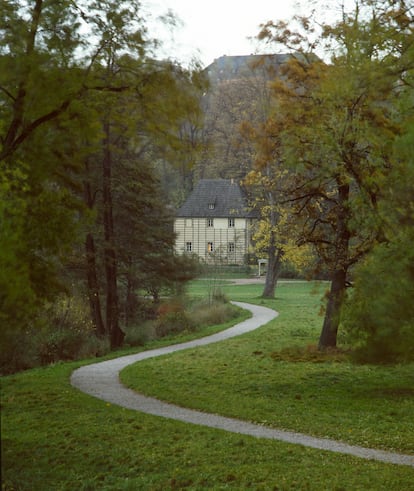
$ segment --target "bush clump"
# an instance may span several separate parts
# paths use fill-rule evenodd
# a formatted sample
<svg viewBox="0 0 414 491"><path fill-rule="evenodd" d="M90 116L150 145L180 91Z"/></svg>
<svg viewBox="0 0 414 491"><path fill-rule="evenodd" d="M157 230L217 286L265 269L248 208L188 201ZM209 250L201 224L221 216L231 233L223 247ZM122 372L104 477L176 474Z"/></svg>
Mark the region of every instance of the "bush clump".
<svg viewBox="0 0 414 491"><path fill-rule="evenodd" d="M171 334L176 334L180 333L184 331L193 331L193 325L190 319L185 311L179 312L170 312L157 319L155 326L155 330L157 337L164 337Z"/></svg>
<svg viewBox="0 0 414 491"><path fill-rule="evenodd" d="M157 317L154 321L148 321L126 328L126 333L125 342L131 346L141 346L150 340L184 332L193 332L209 326L221 324L235 318L239 315L239 311L237 307L229 303L223 303L226 301L222 295L214 301L208 299L200 301L190 305L181 298L171 299L162 303L158 308Z"/></svg>
<svg viewBox="0 0 414 491"><path fill-rule="evenodd" d="M124 327L125 335L124 341L126 345L133 346L144 346L148 342L156 338L154 323L153 321L146 320L135 325L129 326Z"/></svg>
<svg viewBox="0 0 414 491"><path fill-rule="evenodd" d="M6 349L1 349L0 362L1 373L11 373L60 361L75 360L90 357L101 356L110 351L108 339L97 339L89 314L89 308L86 301L80 298L74 297L61 296L53 302L47 304L36 319L25 329L19 329L8 336Z"/></svg>
<svg viewBox="0 0 414 491"><path fill-rule="evenodd" d="M41 365L52 363L60 360L64 361L75 360L90 356L98 356L103 354L109 350L106 341L96 338L93 325L91 321L87 304L83 299L75 297L68 297L64 296L48 306L44 311L41 319L42 327L37 337L38 351L38 355Z"/></svg>
<svg viewBox="0 0 414 491"><path fill-rule="evenodd" d="M210 303L205 301L201 301L192 307L189 314L196 329L226 322L238 316L239 312L238 308L229 303L223 303L222 301Z"/></svg>
<svg viewBox="0 0 414 491"><path fill-rule="evenodd" d="M189 331L193 330L193 325L185 309L184 302L180 299L171 299L171 300L160 305L157 318L155 322L155 332L157 337L164 337L171 334L176 334L185 331Z"/></svg>
<svg viewBox="0 0 414 491"><path fill-rule="evenodd" d="M378 245L359 267L355 273L355 289L349 296L344 311L342 324L347 335L346 341L352 346L355 361L365 363L384 364L401 363L414 361L414 304L413 299L414 269L414 251L412 244L414 234L411 230L410 234L402 234L391 242Z"/></svg>

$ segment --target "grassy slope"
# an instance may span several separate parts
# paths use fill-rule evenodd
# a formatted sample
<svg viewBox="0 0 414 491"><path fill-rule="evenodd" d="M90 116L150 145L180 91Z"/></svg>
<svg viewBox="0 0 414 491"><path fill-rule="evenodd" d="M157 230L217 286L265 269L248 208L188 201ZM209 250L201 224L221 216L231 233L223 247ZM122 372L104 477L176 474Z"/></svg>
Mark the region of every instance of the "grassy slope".
<svg viewBox="0 0 414 491"><path fill-rule="evenodd" d="M135 389L181 405L248 420L279 428L289 429L367 446L410 453L414 453L414 374L413 365L390 367L356 366L344 361L340 362L318 357L312 361L289 362L290 357L301 358L294 350L289 350L289 356L280 354L280 350L289 346L304 346L317 341L322 319L317 314L323 287L314 287L314 294L310 293L310 284L285 284L280 286L277 301L256 300L280 311L280 317L254 333L224 343L144 362L126 369L122 375L124 382ZM233 298L244 299L248 291L252 298L258 287L233 287L226 287ZM174 384L170 383L173 372Z"/></svg>
<svg viewBox="0 0 414 491"><path fill-rule="evenodd" d="M366 461L278 442L266 441L166 420L119 408L78 392L69 385L70 372L80 363L73 363L35 370L2 379L2 467L5 490L142 490L190 489L369 490L413 490L414 469ZM291 341L307 343L319 329L303 311L301 322L289 326L288 312L304 305L307 294L296 291L295 298L281 288L278 295L283 302L276 302L276 307L281 313L281 317L266 329L216 346L220 360L216 363L209 361L210 370L217 366L214 377L206 377L208 383L227 372L224 363L239 371L240 382L243 386L241 413L253 404L252 414L261 398L259 391L266 388L261 380L267 371L274 371L278 365L288 365L284 375L297 369L300 376L314 383L319 378L309 377L301 362L295 365L274 361L265 350L271 340L272 351L277 349L276 339L284 339L287 331L291 332ZM303 417L313 402L295 389L291 390L276 370L272 386L267 387L259 414L267 403L273 405L270 412L275 413L285 397L294 410L299 403ZM401 390L407 379L403 368L384 369L382 378L387 372L394 396L389 399L400 401L389 408L387 416L396 424L405 410L412 411L413 397ZM212 357L207 346L199 358L190 353L176 354L177 360L189 356L196 362L191 370L186 365L184 378L171 371L169 385L177 387L176 394L185 379L195 370L197 384L205 384L197 375L199 363ZM134 367L135 376L142 377L141 370L150 370L153 377L146 386L157 386L172 358L158 359L158 373L147 363ZM231 295L240 300L248 300L248 296L257 293L252 287L228 287ZM378 403L378 393L365 390L366 382L363 371L354 387L371 394ZM408 424L407 433L403 434L401 448L408 448L413 435ZM215 383L209 392L212 399L220 396L220 384ZM334 395L335 380L331 379L324 392ZM237 385L224 390L225 398L242 388ZM340 370L342 365L323 364L323 370ZM275 399L271 393L278 393L283 382L286 390ZM228 360L224 362L220 353L223 347ZM398 417L393 416L394 406L400 412ZM247 354L250 362L238 358ZM234 409L233 395L228 406ZM345 406L349 405L352 396L347 398ZM321 426L317 418L313 427ZM317 297L312 297L314 305L318 303ZM346 370L352 373L353 368L347 365ZM255 364L260 369L251 372ZM329 414L338 421L336 414Z"/></svg>

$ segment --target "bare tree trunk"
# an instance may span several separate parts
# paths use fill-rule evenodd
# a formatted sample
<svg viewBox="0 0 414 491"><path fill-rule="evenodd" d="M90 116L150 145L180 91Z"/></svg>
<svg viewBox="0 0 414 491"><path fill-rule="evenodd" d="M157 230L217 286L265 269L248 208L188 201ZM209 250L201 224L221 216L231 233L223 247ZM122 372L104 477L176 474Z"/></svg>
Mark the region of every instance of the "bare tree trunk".
<svg viewBox="0 0 414 491"><path fill-rule="evenodd" d="M327 309L319 341L319 350L337 346L337 334L339 326L341 309L346 289L347 272L349 265L349 246L350 234L347 224L348 214L347 205L349 197L349 185L339 183L338 188L338 209L337 220L336 243L336 267L332 275L330 291L328 295Z"/></svg>
<svg viewBox="0 0 414 491"><path fill-rule="evenodd" d="M87 274L88 294L92 318L96 330L97 336L103 337L106 333L102 317L98 283L96 265L96 253L94 241L92 234L88 232L85 243L87 266Z"/></svg>
<svg viewBox="0 0 414 491"><path fill-rule="evenodd" d="M323 325L319 341L319 349L322 350L328 348L334 348L337 344L337 335L340 319L341 308L346 288L346 271L342 269L333 273L330 291L328 295L328 302Z"/></svg>
<svg viewBox="0 0 414 491"><path fill-rule="evenodd" d="M103 169L103 185L104 231L105 243L104 254L107 292L106 301L106 328L110 335L111 348L115 348L121 346L124 338L124 334L119 325L119 312L118 301L117 278L117 261L114 240L113 207L112 203L111 172L111 167L112 161L110 147L110 126L107 120L104 124L104 131L105 135L103 143L104 151L102 171Z"/></svg>
<svg viewBox="0 0 414 491"><path fill-rule="evenodd" d="M277 223L278 217L275 209L275 200L273 195L271 192L267 192L267 198L271 208L270 215L270 226L271 228L269 245L268 250L268 265L266 273L265 287L262 296L264 298L274 298L278 279L280 272L281 259L283 255L283 251L276 245L276 237L274 229ZM267 172L269 172L269 168L267 168Z"/></svg>
<svg viewBox="0 0 414 491"><path fill-rule="evenodd" d="M283 254L282 250L276 247L275 242L275 237L272 231L271 239L268 251L268 264L266 274L265 284L264 289L262 295L263 298L269 298L273 299L275 295L275 292L280 272L281 259Z"/></svg>
<svg viewBox="0 0 414 491"><path fill-rule="evenodd" d="M88 296L89 300L92 321L95 327L96 334L101 337L105 336L106 331L102 316L98 278L96 263L96 251L94 239L92 233L88 233L85 242L87 277ZM93 211L95 202L91 187L89 180L84 181L84 199L88 208ZM85 165L86 171L88 171L88 163L86 160Z"/></svg>

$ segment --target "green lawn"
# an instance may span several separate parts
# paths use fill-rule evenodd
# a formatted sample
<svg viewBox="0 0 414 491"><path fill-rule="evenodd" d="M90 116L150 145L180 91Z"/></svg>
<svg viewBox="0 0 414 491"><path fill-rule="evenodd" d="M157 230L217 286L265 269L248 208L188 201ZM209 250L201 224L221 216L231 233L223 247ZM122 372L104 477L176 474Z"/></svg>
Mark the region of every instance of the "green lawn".
<svg viewBox="0 0 414 491"><path fill-rule="evenodd" d="M385 464L274 441L262 440L163 419L120 408L80 393L69 385L70 373L82 363L64 363L51 367L33 370L2 378L2 462L3 490L135 490L202 489L303 490L414 490L414 470L408 467ZM215 345L143 362L126 370L123 377L144 391L191 406L262 422L266 424L414 454L414 391L413 366L397 367L357 367L345 362L326 361L293 363L288 360L300 351L282 349L292 345L301 346L316 342L322 320L317 315L323 287L314 295L310 294L311 285L302 284L281 284L275 301L262 301L259 297L261 286L236 286L228 284L223 288L232 299L268 304L280 312L279 318L255 332ZM193 292L202 292L201 281L193 284Z"/></svg>
<svg viewBox="0 0 414 491"><path fill-rule="evenodd" d="M305 347L317 341L322 319L317 314L324 285L311 285L303 283L280 284L276 301L251 300L273 307L281 313L279 317L254 333L218 344L142 362L126 369L122 375L123 382L140 391L184 406L252 421L274 427L298 431L317 436L327 437L365 446L414 453L414 365L390 367L357 366L337 356L320 357L311 349L304 353L297 349L287 347ZM259 286L224 286L231 298L244 299L247 291L253 296Z"/></svg>

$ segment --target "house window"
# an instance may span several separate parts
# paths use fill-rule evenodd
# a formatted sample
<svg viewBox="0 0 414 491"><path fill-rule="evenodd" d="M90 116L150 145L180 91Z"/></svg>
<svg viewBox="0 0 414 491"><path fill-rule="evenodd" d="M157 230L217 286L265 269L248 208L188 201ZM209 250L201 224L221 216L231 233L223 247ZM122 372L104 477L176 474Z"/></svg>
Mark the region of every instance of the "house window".
<svg viewBox="0 0 414 491"><path fill-rule="evenodd" d="M192 252L192 242L186 242L186 252Z"/></svg>
<svg viewBox="0 0 414 491"><path fill-rule="evenodd" d="M228 250L229 254L231 252L235 252L235 243L233 242L229 242L228 245Z"/></svg>
<svg viewBox="0 0 414 491"><path fill-rule="evenodd" d="M207 252L213 253L212 252L214 251L214 247L213 242L208 242L207 245Z"/></svg>
<svg viewBox="0 0 414 491"><path fill-rule="evenodd" d="M228 221L228 227L235 227L235 219L233 218L229 218Z"/></svg>
<svg viewBox="0 0 414 491"><path fill-rule="evenodd" d="M214 219L212 218L208 218L207 221L207 227L213 227L214 225Z"/></svg>
<svg viewBox="0 0 414 491"><path fill-rule="evenodd" d="M215 203L209 203L209 209L214 209L215 207Z"/></svg>

